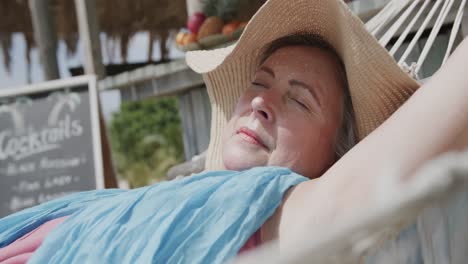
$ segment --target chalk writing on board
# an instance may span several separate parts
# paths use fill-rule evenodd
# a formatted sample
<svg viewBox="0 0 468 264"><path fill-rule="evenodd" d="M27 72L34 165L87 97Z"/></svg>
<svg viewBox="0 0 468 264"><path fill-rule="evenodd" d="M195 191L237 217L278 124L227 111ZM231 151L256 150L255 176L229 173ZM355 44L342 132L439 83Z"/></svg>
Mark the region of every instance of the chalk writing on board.
<svg viewBox="0 0 468 264"><path fill-rule="evenodd" d="M71 120L70 116L66 115L64 119L58 122L57 127L48 127L44 128L39 131L29 130L26 135L22 135L16 136L12 130L0 131L0 160L4 160L10 157L16 160L19 160L32 155L49 151L55 149L60 148L60 143L72 137L77 137L81 136L83 132L83 128L80 123L80 120Z"/></svg>
<svg viewBox="0 0 468 264"><path fill-rule="evenodd" d="M102 175L96 169L96 157L94 140L99 137L94 124L98 124L95 113L97 106L92 103L96 95L89 82L82 82L78 85L66 85L48 90L44 89L37 92L29 92L16 96L0 97L0 217L74 192L96 189L97 185L97 175Z"/></svg>

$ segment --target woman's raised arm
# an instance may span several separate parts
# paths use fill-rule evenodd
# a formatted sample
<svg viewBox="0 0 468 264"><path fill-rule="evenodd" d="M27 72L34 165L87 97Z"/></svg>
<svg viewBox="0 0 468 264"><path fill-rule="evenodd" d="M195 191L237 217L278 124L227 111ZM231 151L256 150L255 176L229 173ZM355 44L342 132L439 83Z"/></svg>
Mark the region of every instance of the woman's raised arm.
<svg viewBox="0 0 468 264"><path fill-rule="evenodd" d="M268 235L279 236L281 244L297 236L301 236L305 228L314 228L322 230L342 224L355 215L369 212L375 204L378 194L372 191L377 187L381 175L391 175L399 180L405 181L426 161L440 154L453 149L454 144L457 140L468 127L468 40L464 40L441 69L410 98L405 104L377 129L357 145L318 180L314 180L301 184L289 192L284 201L282 206L265 226L265 230Z"/></svg>

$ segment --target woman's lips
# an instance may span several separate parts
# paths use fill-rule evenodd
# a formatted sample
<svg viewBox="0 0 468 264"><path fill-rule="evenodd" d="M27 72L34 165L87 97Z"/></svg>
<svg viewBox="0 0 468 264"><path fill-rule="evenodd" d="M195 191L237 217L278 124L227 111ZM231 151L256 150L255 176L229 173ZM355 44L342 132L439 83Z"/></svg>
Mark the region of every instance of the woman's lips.
<svg viewBox="0 0 468 264"><path fill-rule="evenodd" d="M243 127L237 131L237 134L245 141L252 144L260 146L264 148L268 148L266 146L258 135L253 131L245 127Z"/></svg>

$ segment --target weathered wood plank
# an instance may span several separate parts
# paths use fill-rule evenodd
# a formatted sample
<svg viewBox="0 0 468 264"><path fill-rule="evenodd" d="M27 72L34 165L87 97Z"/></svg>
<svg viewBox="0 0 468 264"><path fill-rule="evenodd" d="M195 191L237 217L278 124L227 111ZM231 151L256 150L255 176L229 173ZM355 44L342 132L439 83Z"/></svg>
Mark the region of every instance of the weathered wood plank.
<svg viewBox="0 0 468 264"><path fill-rule="evenodd" d="M59 70L56 52L57 48L57 34L56 34L54 21L52 13L49 8L49 0L29 0L29 4L33 26L35 41L39 49L39 53L41 64L43 67L43 71L45 80L51 80L60 78Z"/></svg>
<svg viewBox="0 0 468 264"><path fill-rule="evenodd" d="M179 96L179 111L181 119L183 131L184 149L186 160L190 160L194 156L203 152L207 149L209 142L210 131L211 111L208 96L205 87L200 87L189 92L184 93Z"/></svg>
<svg viewBox="0 0 468 264"><path fill-rule="evenodd" d="M197 154L201 153L208 148L210 131L210 121L211 111L207 111L205 104L206 100L204 99L208 97L206 89L199 88L191 91L190 94L192 101L194 124L194 129L195 129L194 133L196 138Z"/></svg>
<svg viewBox="0 0 468 264"><path fill-rule="evenodd" d="M196 147L197 146L196 139L194 122L193 113L192 103L191 98L189 93L184 93L179 96L179 112L182 124L184 150L185 160L189 160L195 155L197 150Z"/></svg>
<svg viewBox="0 0 468 264"><path fill-rule="evenodd" d="M136 70L105 78L99 82L100 90L121 89L122 99L126 101L131 100L137 100L152 97L160 97L180 94L199 87L203 85L204 83L201 75L194 72L187 66L183 60L179 60L164 64L146 66Z"/></svg>
<svg viewBox="0 0 468 264"><path fill-rule="evenodd" d="M80 38L82 42L85 52L84 69L86 74L94 74L98 76L98 79L102 79L105 75L104 67L103 67L100 41L99 36L99 30L96 12L96 5L95 0L75 0L76 13L77 15Z"/></svg>

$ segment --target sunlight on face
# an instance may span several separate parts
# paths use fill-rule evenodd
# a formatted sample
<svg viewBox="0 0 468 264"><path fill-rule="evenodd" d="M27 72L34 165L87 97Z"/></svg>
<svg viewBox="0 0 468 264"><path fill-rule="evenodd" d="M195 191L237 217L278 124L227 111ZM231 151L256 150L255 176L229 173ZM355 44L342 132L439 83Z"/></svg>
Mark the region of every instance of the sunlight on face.
<svg viewBox="0 0 468 264"><path fill-rule="evenodd" d="M245 91L238 101L235 111L223 134L223 161L226 169L235 170L242 170L258 166L277 166L288 167L294 171L310 178L314 178L319 176L335 161L334 148L337 132L341 124L343 105L343 94L338 71L339 65L327 52L320 49L308 46L287 46L277 50L259 67L250 86Z"/></svg>

